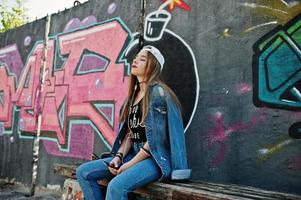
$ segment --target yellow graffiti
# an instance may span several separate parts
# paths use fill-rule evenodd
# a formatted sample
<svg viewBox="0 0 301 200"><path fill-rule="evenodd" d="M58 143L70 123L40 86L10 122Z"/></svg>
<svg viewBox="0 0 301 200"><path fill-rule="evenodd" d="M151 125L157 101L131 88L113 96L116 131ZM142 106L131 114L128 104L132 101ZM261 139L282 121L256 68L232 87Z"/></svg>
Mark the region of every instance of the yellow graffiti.
<svg viewBox="0 0 301 200"><path fill-rule="evenodd" d="M231 36L230 31L229 27L228 29L227 27L223 32L223 37L230 37Z"/></svg>
<svg viewBox="0 0 301 200"><path fill-rule="evenodd" d="M278 22L276 21L273 21L264 23L254 26L250 27L246 29L242 32L243 34L248 33L256 29L264 26L278 24Z"/></svg>
<svg viewBox="0 0 301 200"><path fill-rule="evenodd" d="M285 24L300 13L301 11L301 3L297 2L297 1L289 3L288 3L283 0L257 0L257 2L255 3L251 3L247 2L243 3L236 3L239 5L244 7L251 8L254 12L255 15L260 15L265 17L268 22L266 22L246 28L241 32L235 35L236 36L240 37L262 27L280 24L284 25ZM227 28L222 32L223 37L234 37L235 36L229 33L229 28Z"/></svg>
<svg viewBox="0 0 301 200"><path fill-rule="evenodd" d="M301 9L301 5L299 2L289 3L289 4L282 0L257 0L257 3L244 3L244 5L248 7L254 8L254 9L256 13L276 21L280 24L284 25L285 24L300 13Z"/></svg>
<svg viewBox="0 0 301 200"><path fill-rule="evenodd" d="M253 26L248 28L244 30L240 33L236 34L236 36L243 36L243 35L248 33L254 31L254 30L264 26L279 24L278 23L277 21L270 21L272 22L268 22ZM225 28L222 34L223 37L225 38L234 37L234 35L230 33L230 28Z"/></svg>
<svg viewBox="0 0 301 200"><path fill-rule="evenodd" d="M258 150L259 155L259 159L262 161L264 161L271 157L274 154L278 152L284 148L286 146L293 142L293 140L291 139L287 139L289 140L285 140L271 147L267 148L265 148Z"/></svg>
<svg viewBox="0 0 301 200"><path fill-rule="evenodd" d="M175 5L175 3L180 5L181 3L181 1L177 0L172 0L170 4L170 10L173 10L175 6L174 3Z"/></svg>

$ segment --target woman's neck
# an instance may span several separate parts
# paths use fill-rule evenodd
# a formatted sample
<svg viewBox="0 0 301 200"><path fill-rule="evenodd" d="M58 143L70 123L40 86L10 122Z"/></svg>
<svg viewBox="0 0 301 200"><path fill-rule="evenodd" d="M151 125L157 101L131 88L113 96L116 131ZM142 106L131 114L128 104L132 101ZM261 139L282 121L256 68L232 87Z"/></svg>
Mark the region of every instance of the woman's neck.
<svg viewBox="0 0 301 200"><path fill-rule="evenodd" d="M141 91L145 91L146 83L147 82L143 80L145 79L141 77L137 77L138 82L140 90Z"/></svg>

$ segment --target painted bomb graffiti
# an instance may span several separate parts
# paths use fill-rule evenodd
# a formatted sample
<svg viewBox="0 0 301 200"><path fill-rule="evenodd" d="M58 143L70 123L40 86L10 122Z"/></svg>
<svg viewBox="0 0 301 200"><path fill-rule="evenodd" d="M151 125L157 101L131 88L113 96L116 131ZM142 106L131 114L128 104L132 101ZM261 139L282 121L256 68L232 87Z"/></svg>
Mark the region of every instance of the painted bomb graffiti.
<svg viewBox="0 0 301 200"><path fill-rule="evenodd" d="M19 120L18 127L21 138L31 137L35 134L37 127L37 115L40 111L42 115L41 135L43 140L49 140L44 142L45 147L48 152L57 155L81 158L89 158L93 150L93 134L83 134L91 131L91 126L109 148L115 138L118 122L117 118L121 107L125 99L125 92L127 87L128 65L123 57L125 49L131 40L131 34L129 30L120 19L116 18L108 21L61 33L50 38L47 45L46 78L43 93L39 93L40 87L43 46L41 41L36 42L23 67L16 45L11 45L0 49L0 59L1 63L0 70L0 119L3 129L0 129L1 134L9 133L13 125L14 113L19 110ZM84 135L88 138L84 141L92 141L88 146L80 146ZM78 149L88 149L88 151L79 152ZM71 139L74 145L70 144ZM22 72L17 71L22 68Z"/></svg>
<svg viewBox="0 0 301 200"><path fill-rule="evenodd" d="M174 32L166 28L172 18L171 13L165 10L165 8L169 8L173 2L175 7L179 7L183 1L167 0L158 8L159 9L149 13L146 17L144 25L144 39L143 44L156 46L162 53L166 59L162 73L163 78L167 83L176 93L182 105L184 111L183 115L183 119L185 130L186 131L192 120L196 109L199 96L199 80L197 66L194 54L189 45L178 35ZM139 43L140 33L134 33L133 36L134 40L130 45L126 54L127 60L132 60L139 49ZM185 3L185 10L189 11L188 7Z"/></svg>
<svg viewBox="0 0 301 200"><path fill-rule="evenodd" d="M299 15L284 26L279 26L264 36L254 45L253 70L254 93L253 94L254 104L257 106L267 106L299 111L301 107L301 90L300 86L301 80L301 52L300 48L301 40L301 15ZM289 129L289 135L294 138L301 138L301 123L296 121Z"/></svg>

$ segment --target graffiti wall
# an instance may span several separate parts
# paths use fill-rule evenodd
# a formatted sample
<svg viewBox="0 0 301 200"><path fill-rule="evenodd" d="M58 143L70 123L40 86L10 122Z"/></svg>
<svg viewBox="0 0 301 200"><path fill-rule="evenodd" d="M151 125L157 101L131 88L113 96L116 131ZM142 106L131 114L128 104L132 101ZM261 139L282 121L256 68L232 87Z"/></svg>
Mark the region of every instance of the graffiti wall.
<svg viewBox="0 0 301 200"><path fill-rule="evenodd" d="M45 183L51 182L52 170L51 165L56 162L72 162L80 160L90 160L93 153L99 154L105 151L109 151L116 135L118 127L118 117L121 106L125 100L129 74L129 64L125 57L125 53L132 40L132 33L129 27L135 25L137 19L124 21L117 12L116 4L108 1L101 4L89 3L71 9L61 13L59 18L50 17L50 32L47 38L43 37L47 23L45 19L40 20L40 24L35 23L26 25L19 30L10 31L17 34L5 33L1 36L2 40L0 51L0 69L1 73L0 94L1 109L0 113L0 136L3 140L1 160L2 164L1 171L1 176L16 177L17 174L9 172L11 168L9 163L19 158L14 158L18 152L11 153L7 148L20 146L19 141L29 144L23 147L28 161L27 174L31 174L32 169L32 142L37 133L37 129L40 128L40 159L45 157L49 159L41 159L38 165L40 173L48 176L40 176L40 182ZM95 5L100 6L106 13L101 15L97 14L97 9L91 10ZM41 115L41 124L38 128L38 115ZM132 6L139 11L139 2ZM43 70L43 60L47 64ZM26 178L25 182L30 182L30 178ZM35 32L40 29L40 36ZM47 53L43 56L45 48ZM36 27L32 32L31 27ZM20 40L14 40L17 36Z"/></svg>
<svg viewBox="0 0 301 200"><path fill-rule="evenodd" d="M28 161L35 160L30 153L34 150L32 142L36 137L38 131L40 135L38 171L38 181L43 184L54 183L61 178L52 175L52 163L72 163L84 160L91 160L93 152L99 155L103 152L110 150L117 133L119 112L126 97L131 61L139 49L139 39L143 32L135 27L140 23L137 17L127 20L130 14L120 8L121 4L114 2L109 1L101 3L90 2L54 15L50 16L49 20L44 20L42 24L45 33L47 25L50 27L46 39L42 33L40 39L35 39L35 34L26 30L22 31L22 41L18 43L12 39L12 43L5 41L0 49L1 73L0 97L1 103L0 133L2 138L8 140L11 146L18 146L17 140L30 142L26 150L29 154ZM156 31L144 39L144 44L152 44L165 51L165 55L170 57L163 72L167 82L176 90L187 112L184 116L185 125L187 129L192 120L198 98L198 83L197 68L193 51L185 41L176 33L166 28L171 18L171 13L165 10L171 3L166 1L159 9L153 13L165 12L168 17L168 21L162 16L156 16L156 21L152 21L153 17L149 16L146 21L150 22ZM187 70L187 76L177 77L173 67L178 64L177 59L186 57L186 62L182 62L182 73ZM133 11L140 12L140 2L132 3ZM180 90L183 84L194 89L185 91ZM3 176L8 175L9 167L1 169ZM30 168L35 168L30 161L28 173L36 173ZM163 44L162 40L175 44L168 47ZM172 50L176 45L180 51L174 55ZM161 27L159 22L165 19L165 25ZM9 152L5 152L8 159L12 158ZM98 14L98 9L102 9L105 13ZM40 126L38 116L41 116ZM176 76L169 76L171 72ZM13 173L9 177L17 176ZM10 36L4 34L3 38ZM24 25L24 30L29 25ZM27 52L22 52L25 47ZM7 163L6 159L3 163Z"/></svg>
<svg viewBox="0 0 301 200"><path fill-rule="evenodd" d="M186 132L189 162L193 172L193 179L252 186L272 190L287 192L300 193L300 164L299 115L298 102L299 58L298 29L301 9L298 1L241 1L227 0L225 1L183 1L191 7L191 11L187 11L178 7L173 4L172 19L169 25L175 33L181 33L182 39L188 42L195 55L198 70L200 90L198 103L192 122ZM192 89L184 86L184 90ZM153 10L149 8L148 13Z"/></svg>
<svg viewBox="0 0 301 200"><path fill-rule="evenodd" d="M202 13L191 17L198 17L198 25L187 38L193 40L192 49L197 48L196 55L200 77L200 98L190 137L194 138L193 141L188 138L191 154L189 154L195 178L210 181L246 185L268 189L289 192L300 193L300 146L298 99L299 61L299 53L298 34L300 6L298 1L282 1L225 1L221 3L215 1L214 5L209 6L209 1L196 4L192 3L191 7ZM182 30L190 30L191 26L184 24ZM195 141L201 141L197 145Z"/></svg>
<svg viewBox="0 0 301 200"><path fill-rule="evenodd" d="M99 154L110 150L118 129L119 112L126 97L131 62L141 45L151 44L159 48L167 60L161 73L164 79L176 93L182 105L189 164L192 171L192 179L215 182L245 185L284 192L301 193L301 151L300 140L301 136L300 103L301 95L300 80L301 4L297 1L239 1L234 0L216 1L169 0L135 1L103 1L91 0L83 4L50 16L50 21L42 19L0 35L0 177L16 178L20 182L31 183L33 151L33 142L38 131L40 132L38 171L38 183L43 185L50 184L62 184L63 178L53 175L52 168L53 163L62 163L71 164L90 160L93 153ZM44 37L48 24L50 32ZM40 126L38 119L41 115Z"/></svg>
<svg viewBox="0 0 301 200"><path fill-rule="evenodd" d="M13 178L17 176L19 181L27 183L31 181L32 161L32 152L33 140L26 140L21 138L19 125L21 122L20 116L22 112L29 119L28 128L33 128L30 126L33 122L32 112L30 112L33 108L35 97L33 89L40 80L33 81L39 77L35 63L41 60L34 54L29 55L34 46L35 41L42 40L45 30L45 18L14 30L4 33L0 37L0 75L0 102L0 119L0 143L1 177L6 177ZM25 110L26 107L29 111L29 114ZM26 35L22 34L26 31ZM36 52L39 51L38 47ZM25 71L26 64L27 66Z"/></svg>

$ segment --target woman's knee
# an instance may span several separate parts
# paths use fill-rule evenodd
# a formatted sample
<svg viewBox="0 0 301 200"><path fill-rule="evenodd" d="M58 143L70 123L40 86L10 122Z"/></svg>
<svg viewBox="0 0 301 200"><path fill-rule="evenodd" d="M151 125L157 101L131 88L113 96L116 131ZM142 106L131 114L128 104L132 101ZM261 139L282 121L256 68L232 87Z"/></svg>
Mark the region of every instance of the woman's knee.
<svg viewBox="0 0 301 200"><path fill-rule="evenodd" d="M123 184L118 180L116 178L116 177L110 181L107 187L107 193L114 194L120 193L120 194L127 189L125 186L125 184Z"/></svg>
<svg viewBox="0 0 301 200"><path fill-rule="evenodd" d="M76 177L79 178L84 178L83 173L83 168L81 164L80 166L76 168Z"/></svg>
<svg viewBox="0 0 301 200"><path fill-rule="evenodd" d="M76 170L76 174L77 178L79 178L87 180L96 180L110 177L110 173L107 166L102 162L105 161L109 162L110 161L110 157L109 159L103 159L87 162L80 165Z"/></svg>
<svg viewBox="0 0 301 200"><path fill-rule="evenodd" d="M90 174L90 171L94 171L93 166L91 164L93 163L89 162L87 162L82 164L76 168L76 176L77 178L88 179L88 175Z"/></svg>

